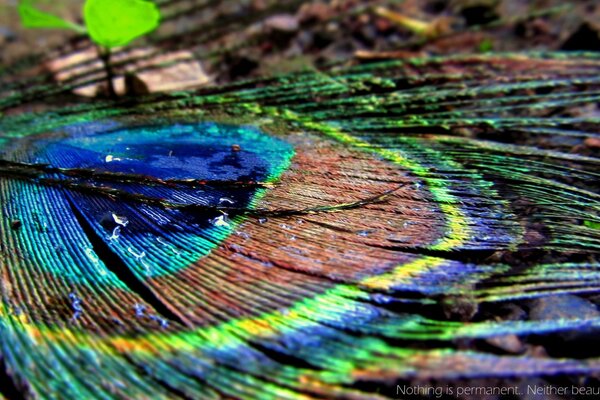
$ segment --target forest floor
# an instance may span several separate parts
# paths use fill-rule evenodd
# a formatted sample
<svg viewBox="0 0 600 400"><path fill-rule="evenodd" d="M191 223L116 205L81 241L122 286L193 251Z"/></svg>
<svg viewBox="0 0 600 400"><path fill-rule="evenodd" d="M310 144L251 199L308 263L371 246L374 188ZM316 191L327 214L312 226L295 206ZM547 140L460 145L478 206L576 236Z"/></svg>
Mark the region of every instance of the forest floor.
<svg viewBox="0 0 600 400"><path fill-rule="evenodd" d="M416 57L527 51L600 51L600 3L594 0L565 2L560 0L425 0L383 1L338 0L327 2L309 2L293 1L274 7L266 0L240 0L240 21L224 20L222 29L218 29L220 15L235 15L236 10L221 10L222 3L214 4L207 16L191 17L190 25L211 21L210 38L190 38L188 44L157 40L166 52L175 44L181 48L187 45L194 57L200 60L207 84L225 84L236 80L343 64ZM9 65L28 56L62 48L65 54L80 45L83 39L65 31L29 30L21 28L14 0L0 0L0 64ZM589 155L600 149L600 140L590 138L586 142L561 138L555 143L526 143L536 145ZM69 20L81 22L81 0L65 0L52 6L52 11ZM163 38L191 28L177 23L165 21L160 30ZM598 115L598 109L588 108L573 112L590 116ZM409 21L398 23L398 18Z"/></svg>
<svg viewBox="0 0 600 400"><path fill-rule="evenodd" d="M600 51L600 4L594 0L583 0L567 2L559 0L428 0L376 1L342 0L327 2L297 2L305 3L282 6L279 14L270 10L262 19L259 15L265 10L267 0L246 1L259 17L244 25L242 20L238 29L232 30L218 39L219 45L229 50L205 65L209 74L215 76L215 82L225 83L232 80L276 72L286 72L310 66L316 67L355 60L397 58L425 55L454 55L464 53L567 50ZM66 38L73 36L70 32L26 30L21 28L14 0L0 0L0 62L5 65L29 54L41 52L64 43ZM75 21L81 21L81 0L63 0L51 9L66 18ZM381 8L424 23L421 27L409 28L381 12ZM165 33L180 30L181 26L174 25L160 28ZM218 15L220 4L215 4L213 12Z"/></svg>

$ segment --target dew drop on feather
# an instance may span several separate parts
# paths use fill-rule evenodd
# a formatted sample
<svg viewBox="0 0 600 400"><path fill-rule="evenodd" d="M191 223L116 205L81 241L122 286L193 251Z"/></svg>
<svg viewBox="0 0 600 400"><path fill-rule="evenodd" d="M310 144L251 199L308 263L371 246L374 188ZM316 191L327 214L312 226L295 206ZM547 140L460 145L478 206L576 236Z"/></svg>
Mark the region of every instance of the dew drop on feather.
<svg viewBox="0 0 600 400"><path fill-rule="evenodd" d="M106 238L111 241L116 241L119 239L121 231L121 227L119 226L118 226L114 228L111 235Z"/></svg>
<svg viewBox="0 0 600 400"><path fill-rule="evenodd" d="M229 227L230 225L229 220L227 214L224 214L209 220L209 221L213 226L218 227Z"/></svg>
<svg viewBox="0 0 600 400"><path fill-rule="evenodd" d="M113 155L109 154L110 155L106 155L104 161L106 162L104 163L109 163L117 161L121 161L121 158L115 157Z"/></svg>

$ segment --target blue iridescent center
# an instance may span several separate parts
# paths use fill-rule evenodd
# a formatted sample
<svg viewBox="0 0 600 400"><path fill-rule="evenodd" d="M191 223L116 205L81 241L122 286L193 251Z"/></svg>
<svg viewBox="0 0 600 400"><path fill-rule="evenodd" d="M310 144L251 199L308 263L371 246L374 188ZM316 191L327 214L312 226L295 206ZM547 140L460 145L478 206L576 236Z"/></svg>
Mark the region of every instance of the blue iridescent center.
<svg viewBox="0 0 600 400"><path fill-rule="evenodd" d="M121 190L185 204L219 205L245 208L250 207L267 189L248 187L210 185L210 181L274 181L287 168L294 151L291 145L251 127L201 123L202 124L130 128L117 128L109 132L89 134L83 131L58 140L48 140L34 151L35 162L45 162L60 168L88 168L100 172L116 172L165 179L192 179L209 181L208 185L193 188L146 184L137 182L118 182L93 178L71 178L88 184L109 186ZM175 272L199 260L236 230L236 226L243 218L233 218L218 211L183 211L112 199L104 196L65 189L64 195L113 251L141 278L156 277Z"/></svg>

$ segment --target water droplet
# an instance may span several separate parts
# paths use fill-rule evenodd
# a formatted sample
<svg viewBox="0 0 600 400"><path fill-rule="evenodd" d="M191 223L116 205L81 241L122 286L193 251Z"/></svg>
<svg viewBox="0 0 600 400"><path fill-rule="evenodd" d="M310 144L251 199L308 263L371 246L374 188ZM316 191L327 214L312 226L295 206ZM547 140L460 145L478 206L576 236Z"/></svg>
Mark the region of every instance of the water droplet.
<svg viewBox="0 0 600 400"><path fill-rule="evenodd" d="M86 256L95 264L99 264L99 259L92 248L86 248L85 251Z"/></svg>
<svg viewBox="0 0 600 400"><path fill-rule="evenodd" d="M144 269L145 274L147 277L151 277L152 275L152 270L150 265L145 262L145 261L140 259L140 262Z"/></svg>
<svg viewBox="0 0 600 400"><path fill-rule="evenodd" d="M127 226L129 222L127 218L123 216L117 214L113 212L108 212L103 214L99 221L100 225L102 225L108 232L115 233L115 228L119 227L123 227L123 228Z"/></svg>
<svg viewBox="0 0 600 400"><path fill-rule="evenodd" d="M118 226L114 228L112 233L111 236L107 237L108 240L112 241L116 241L118 240L120 236L121 228L122 227Z"/></svg>
<svg viewBox="0 0 600 400"><path fill-rule="evenodd" d="M258 220L259 224L263 224L267 222L269 220L266 218L258 218Z"/></svg>
<svg viewBox="0 0 600 400"><path fill-rule="evenodd" d="M163 246L171 250L175 256L180 257L182 252L174 245L171 245L162 239L161 237L157 237L156 240Z"/></svg>
<svg viewBox="0 0 600 400"><path fill-rule="evenodd" d="M38 231L38 232L42 233L47 232L48 228L47 222L43 220L38 212L32 212L32 217Z"/></svg>
<svg viewBox="0 0 600 400"><path fill-rule="evenodd" d="M127 248L128 252L143 266L146 276L150 276L151 274L151 267L143 260L146 256L145 250L139 253L137 253L133 248L129 247Z"/></svg>
<svg viewBox="0 0 600 400"><path fill-rule="evenodd" d="M112 217L115 223L124 227L126 227L129 222L127 218L123 216L120 216L114 213L111 213Z"/></svg>
<svg viewBox="0 0 600 400"><path fill-rule="evenodd" d="M145 313L146 307L147 306L137 303L134 306L135 313L136 317L143 317Z"/></svg>
<svg viewBox="0 0 600 400"><path fill-rule="evenodd" d="M237 244L233 243L228 246L231 250L239 253L243 251L244 248L241 246Z"/></svg>
<svg viewBox="0 0 600 400"><path fill-rule="evenodd" d="M245 241L249 239L250 239L250 235L248 233L240 231L236 231L236 234L241 237L244 238Z"/></svg>
<svg viewBox="0 0 600 400"><path fill-rule="evenodd" d="M160 316L152 314L148 315L148 318L153 321L158 322L161 327L162 328L166 328L169 326L169 322L165 319L160 317Z"/></svg>
<svg viewBox="0 0 600 400"><path fill-rule="evenodd" d="M121 158L115 157L114 156L109 154L110 155L106 155L105 160L106 163L109 163L115 161L121 161Z"/></svg>
<svg viewBox="0 0 600 400"><path fill-rule="evenodd" d="M209 221L213 226L218 227L228 227L230 226L229 221L227 214L223 214L223 215L217 217L210 220Z"/></svg>
<svg viewBox="0 0 600 400"><path fill-rule="evenodd" d="M82 314L83 313L83 309L81 305L82 301L75 293L71 292L70 294L69 292L69 298L71 301L71 308L72 308L74 312L72 316L71 320L75 320L79 318Z"/></svg>
<svg viewBox="0 0 600 400"><path fill-rule="evenodd" d="M145 257L146 255L144 251L140 252L142 253L137 253L132 247L128 247L128 252L132 255L138 260L139 260Z"/></svg>
<svg viewBox="0 0 600 400"><path fill-rule="evenodd" d="M393 297L382 294L373 294L368 297L372 300L372 301L378 304L388 304L393 302Z"/></svg>
<svg viewBox="0 0 600 400"><path fill-rule="evenodd" d="M106 269L101 264L100 260L93 249L93 248L88 247L84 249L85 253L88 258L92 263L97 272L102 275L106 275L107 273Z"/></svg>
<svg viewBox="0 0 600 400"><path fill-rule="evenodd" d="M166 225L171 224L171 220L163 213L159 210L155 208L143 204L139 206L139 210L158 224L162 226Z"/></svg>

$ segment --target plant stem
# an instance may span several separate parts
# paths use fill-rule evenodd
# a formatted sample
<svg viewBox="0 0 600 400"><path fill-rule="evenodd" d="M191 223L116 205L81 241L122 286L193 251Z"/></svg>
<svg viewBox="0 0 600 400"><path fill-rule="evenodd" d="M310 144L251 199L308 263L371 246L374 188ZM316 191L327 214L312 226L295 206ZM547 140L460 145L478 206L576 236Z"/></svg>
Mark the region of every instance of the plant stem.
<svg viewBox="0 0 600 400"><path fill-rule="evenodd" d="M98 52L99 56L103 63L106 74L107 81L107 85L109 97L114 99L118 97L116 91L114 84L114 73L110 63L111 52L109 48L102 47L98 46Z"/></svg>

